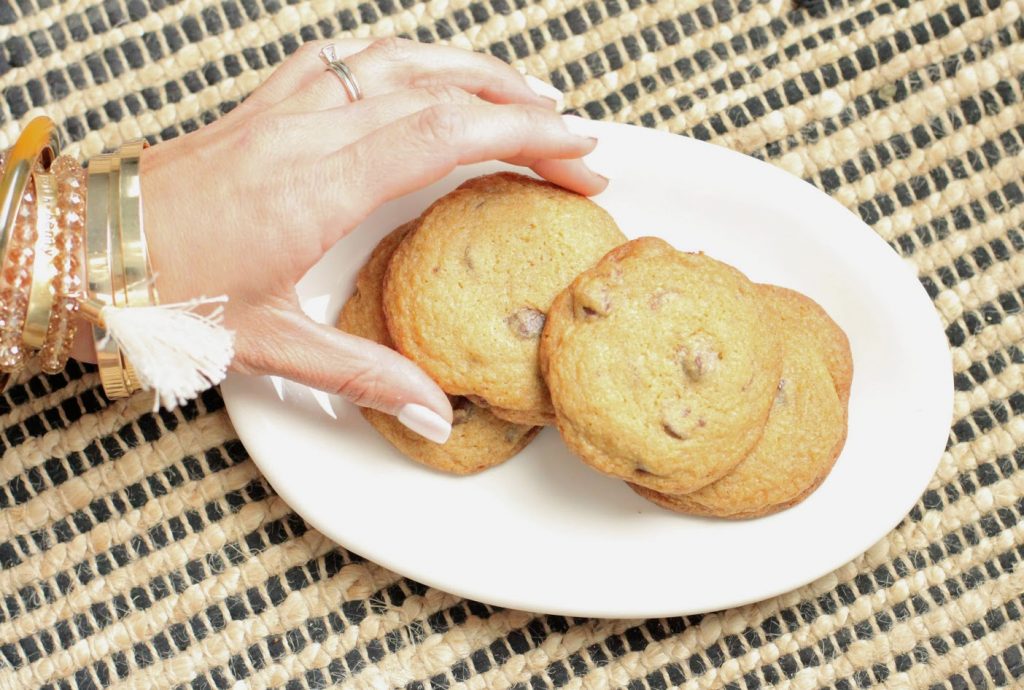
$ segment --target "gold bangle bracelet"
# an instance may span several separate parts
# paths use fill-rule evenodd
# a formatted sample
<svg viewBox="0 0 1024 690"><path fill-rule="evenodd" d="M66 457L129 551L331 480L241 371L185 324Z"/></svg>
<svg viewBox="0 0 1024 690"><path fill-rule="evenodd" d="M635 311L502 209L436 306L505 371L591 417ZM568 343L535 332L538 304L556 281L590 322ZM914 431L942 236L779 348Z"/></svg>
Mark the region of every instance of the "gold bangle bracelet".
<svg viewBox="0 0 1024 690"><path fill-rule="evenodd" d="M123 271L123 284L125 303L130 307L149 306L157 304L155 288L151 279L152 273L149 261L142 216L141 197L140 160L142 151L147 145L145 140L136 140L121 146L116 154L119 160L119 223L121 256ZM136 372L131 363L122 357L128 389L133 393L141 388Z"/></svg>
<svg viewBox="0 0 1024 690"><path fill-rule="evenodd" d="M34 248L33 266L31 287L22 336L25 345L37 350L42 347L46 337L53 305L53 294L51 283L55 273L53 262L54 249L53 245L56 227L57 197L56 178L51 174L37 170L33 175L36 193L37 223L37 233Z"/></svg>
<svg viewBox="0 0 1024 690"><path fill-rule="evenodd" d="M149 260L142 215L141 196L140 163L141 154L146 145L145 140L136 140L122 146L118 152L120 163L120 223L122 246L122 254L127 302L129 306L149 306L157 304L158 300L152 278L152 272Z"/></svg>
<svg viewBox="0 0 1024 690"><path fill-rule="evenodd" d="M9 152L6 167L0 182L0 217L2 224L2 234L0 234L0 261L6 256L16 222L21 200L36 162L46 150L49 155L48 164L59 155L60 147L59 136L52 120L46 117L37 117L26 126Z"/></svg>
<svg viewBox="0 0 1024 690"><path fill-rule="evenodd" d="M60 153L60 140L52 119L45 117L36 117L24 128L7 154L3 174L0 178L0 264L5 265L18 221L23 197L27 189L33 172L41 156L48 156L47 165ZM0 390L5 390L11 378L8 370L0 373ZM8 304L6 310L8 316L17 316L18 320L28 314L12 314L9 310L17 308ZM9 337L16 337L23 342L23 322L15 335L11 333Z"/></svg>
<svg viewBox="0 0 1024 690"><path fill-rule="evenodd" d="M116 194L114 183L113 166L114 161L110 155L97 155L89 162L87 179L88 193L86 203L86 276L88 291L91 297L106 305L114 304L111 257L110 253L114 218L111 212L111 193ZM115 399L128 397L129 391L124 378L120 351L116 343L102 326L92 324L92 331L101 383L108 398Z"/></svg>
<svg viewBox="0 0 1024 690"><path fill-rule="evenodd" d="M121 173L120 168L121 160L119 154L113 154L110 159L110 169L108 207L110 214L110 237L108 247L108 260L110 269L113 305L120 307L128 306L128 287L125 274L120 206L121 189ZM134 369L119 348L117 348L118 360L117 372L120 376L122 384L128 396L139 389Z"/></svg>

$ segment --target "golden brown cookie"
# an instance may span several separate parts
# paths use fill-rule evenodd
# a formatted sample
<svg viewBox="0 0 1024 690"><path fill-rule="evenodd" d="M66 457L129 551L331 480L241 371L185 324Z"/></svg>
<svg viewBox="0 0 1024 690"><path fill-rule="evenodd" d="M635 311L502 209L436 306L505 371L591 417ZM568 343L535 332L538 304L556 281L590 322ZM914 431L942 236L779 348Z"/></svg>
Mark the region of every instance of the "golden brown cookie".
<svg viewBox="0 0 1024 690"><path fill-rule="evenodd" d="M760 285L767 307L775 312L779 330L783 333L782 379L762 437L749 456L725 477L695 492L685 495L662 494L640 486L631 486L638 494L664 507L683 513L733 518L750 518L778 512L799 502L816 489L829 473L845 442L847 429L847 407L853 364L846 336L819 305L802 294L776 286Z"/></svg>
<svg viewBox="0 0 1024 690"><path fill-rule="evenodd" d="M405 455L423 464L454 474L470 474L498 465L517 453L533 439L540 428L514 424L497 418L487 410L480 408L464 398L450 396L454 414L452 434L443 446L429 441L409 430L390 415L372 409L360 408L363 415L380 434ZM340 329L391 347L392 343L387 331L381 304L382 281L388 263L394 251L416 222L412 221L398 228L380 242L358 274L355 291L343 308L337 325Z"/></svg>
<svg viewBox="0 0 1024 690"><path fill-rule="evenodd" d="M800 293L776 286L764 285L763 290L767 297L789 313L787 317L797 328L814 333L820 351L831 376L840 400L845 407L848 403L851 391L853 372L853 361L849 342L845 333L819 304L810 298Z"/></svg>
<svg viewBox="0 0 1024 690"><path fill-rule="evenodd" d="M554 300L543 335L540 356L562 436L573 451L597 470L665 493L693 492L725 475L747 455L761 436L780 379L781 363L778 336L754 284L734 268L703 255L679 252L661 239L639 238L614 250L578 278Z"/></svg>
<svg viewBox="0 0 1024 690"><path fill-rule="evenodd" d="M385 277L384 302L387 324L398 350L420 365L443 389L489 406L496 415L520 423L538 425L553 421L552 406L537 363L539 337L552 299L581 271L596 263L605 253L626 240L610 215L590 200L546 182L511 173L500 173L471 180L433 204L395 253Z"/></svg>

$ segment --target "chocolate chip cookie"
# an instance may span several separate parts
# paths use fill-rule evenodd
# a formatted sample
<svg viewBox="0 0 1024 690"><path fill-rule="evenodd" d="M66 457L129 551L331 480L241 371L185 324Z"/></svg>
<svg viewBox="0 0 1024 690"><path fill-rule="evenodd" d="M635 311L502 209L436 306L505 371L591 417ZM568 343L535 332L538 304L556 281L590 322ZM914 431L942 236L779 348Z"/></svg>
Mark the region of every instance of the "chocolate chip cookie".
<svg viewBox="0 0 1024 690"><path fill-rule="evenodd" d="M392 258L384 281L384 307L389 331L398 350L421 366L443 389L488 407L497 416L520 424L539 425L553 421L553 408L537 362L539 338L552 300L578 274L626 239L608 213L590 200L546 182L511 173L499 173L469 181L428 208Z"/></svg>
<svg viewBox="0 0 1024 690"><path fill-rule="evenodd" d="M847 430L847 409L853 366L849 345L844 333L818 304L804 295L781 287L763 285L758 287L768 308L774 312L778 330L783 333L783 354L782 376L763 435L749 456L723 478L695 492L684 495L671 495L632 485L638 494L664 507L684 513L732 518L748 518L774 513L800 502L825 480L844 444Z"/></svg>
<svg viewBox="0 0 1024 690"><path fill-rule="evenodd" d="M540 351L542 369L552 397L559 430L569 447L596 470L661 492L691 493L723 477L748 455L761 436L779 384L782 358L778 333L755 285L736 269L704 255L679 252L661 239L646 237L623 244L575 279L554 301L545 324Z"/></svg>
<svg viewBox="0 0 1024 690"><path fill-rule="evenodd" d="M425 465L454 474L470 474L498 465L516 454L534 438L539 428L511 423L496 417L463 397L450 397L454 414L452 434L444 445L435 444L409 430L390 415L372 409L360 408L363 415L380 434L405 455ZM343 307L338 323L339 329L393 347L387 330L381 302L383 276L392 254L416 222L411 222L395 230L380 242L357 277L356 290Z"/></svg>

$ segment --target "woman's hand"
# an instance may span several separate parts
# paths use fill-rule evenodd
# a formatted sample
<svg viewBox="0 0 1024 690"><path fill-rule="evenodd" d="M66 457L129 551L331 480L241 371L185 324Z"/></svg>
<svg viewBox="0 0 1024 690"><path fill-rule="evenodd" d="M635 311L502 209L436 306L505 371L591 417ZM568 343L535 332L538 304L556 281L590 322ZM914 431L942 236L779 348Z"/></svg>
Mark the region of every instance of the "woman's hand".
<svg viewBox="0 0 1024 690"><path fill-rule="evenodd" d="M527 166L549 180L587 195L603 190L606 180L587 169L579 158L594 149L595 140L570 133L550 101L535 94L518 73L496 58L450 48L389 39L378 41L340 40L334 45L359 82L364 98L351 104L337 76L327 70L318 53L327 42L306 43L236 109L210 126L146 150L142 162L142 186L147 236L162 301L172 302L200 296L229 295L225 323L237 333L234 371L279 375L397 416L415 430L437 441L450 431L451 409L445 394L419 368L390 349L312 321L300 309L294 285L325 252L381 204L443 178L458 165L496 159Z"/></svg>

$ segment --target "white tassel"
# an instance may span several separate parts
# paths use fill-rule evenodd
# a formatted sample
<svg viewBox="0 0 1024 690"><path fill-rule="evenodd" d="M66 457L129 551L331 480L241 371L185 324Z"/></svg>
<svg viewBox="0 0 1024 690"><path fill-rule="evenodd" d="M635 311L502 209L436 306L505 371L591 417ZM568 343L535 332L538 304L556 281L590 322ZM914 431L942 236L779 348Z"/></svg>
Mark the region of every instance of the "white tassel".
<svg viewBox="0 0 1024 690"><path fill-rule="evenodd" d="M220 305L208 314L196 313L197 307L228 302L226 296L215 298L201 298L186 302L154 306L123 308L105 306L100 311L99 316L110 337L117 343L125 357L133 366L143 389L155 391L154 412L162 405L168 409L184 404L224 379L234 354L234 333L222 327L224 307Z"/></svg>

